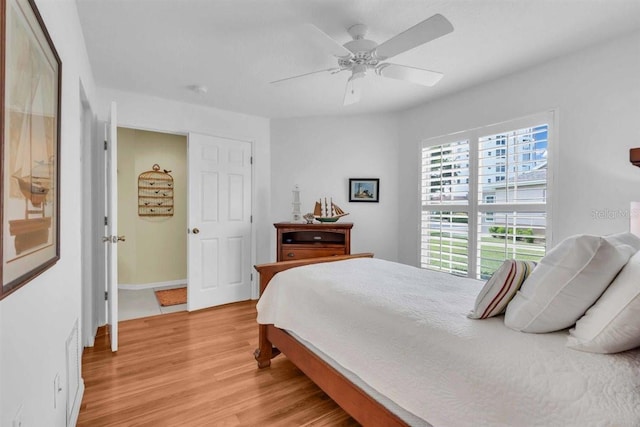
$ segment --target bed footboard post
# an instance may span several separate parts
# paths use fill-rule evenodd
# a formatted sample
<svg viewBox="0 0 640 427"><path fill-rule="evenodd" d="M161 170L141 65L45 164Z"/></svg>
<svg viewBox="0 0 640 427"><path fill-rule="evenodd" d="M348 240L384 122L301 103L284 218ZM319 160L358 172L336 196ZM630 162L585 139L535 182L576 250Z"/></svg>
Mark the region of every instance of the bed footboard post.
<svg viewBox="0 0 640 427"><path fill-rule="evenodd" d="M258 365L258 368L265 368L270 366L273 355L273 350L271 342L267 339L267 325L259 325L259 341L258 343L259 347L255 350L254 355Z"/></svg>
<svg viewBox="0 0 640 427"><path fill-rule="evenodd" d="M333 256L287 261L258 265L254 266L260 277L260 294L261 296L276 273L304 265L365 257L369 258L373 257L373 253L362 253L357 254ZM259 368L265 368L270 366L271 359L282 353L279 349L274 347L268 338L268 328L274 325L265 325L259 324L259 340L258 347L254 352L254 357L256 360Z"/></svg>

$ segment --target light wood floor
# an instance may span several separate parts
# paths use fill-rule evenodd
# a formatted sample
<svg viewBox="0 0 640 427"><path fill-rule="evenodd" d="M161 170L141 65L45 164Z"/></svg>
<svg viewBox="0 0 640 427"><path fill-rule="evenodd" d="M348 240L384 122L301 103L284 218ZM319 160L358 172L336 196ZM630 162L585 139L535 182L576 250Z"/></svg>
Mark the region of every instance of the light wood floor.
<svg viewBox="0 0 640 427"><path fill-rule="evenodd" d="M358 426L356 422L282 355L274 359L271 368L258 370L252 354L257 345L257 333L255 301L248 301L190 313L182 312L120 322L119 351L114 354L110 352L108 337L104 332L97 337L95 347L85 349L83 356L83 376L86 387L80 413L78 426L316 426Z"/></svg>

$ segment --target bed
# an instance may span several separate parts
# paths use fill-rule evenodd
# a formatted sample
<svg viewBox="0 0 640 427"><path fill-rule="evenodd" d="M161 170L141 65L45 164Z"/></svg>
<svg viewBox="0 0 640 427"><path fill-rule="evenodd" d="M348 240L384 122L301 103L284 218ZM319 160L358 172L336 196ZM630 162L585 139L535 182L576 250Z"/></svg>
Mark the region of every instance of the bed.
<svg viewBox="0 0 640 427"><path fill-rule="evenodd" d="M543 334L528 334L505 328L502 316L481 320L470 320L466 316L483 284L479 281L425 270L373 258L371 254L357 255L284 262L256 266L261 278L261 298L258 304L259 346L255 354L260 369L269 366L271 358L282 352L347 412L365 426L419 425L492 426L608 425L623 426L640 425L640 349L612 355L586 353L566 348L567 331Z"/></svg>

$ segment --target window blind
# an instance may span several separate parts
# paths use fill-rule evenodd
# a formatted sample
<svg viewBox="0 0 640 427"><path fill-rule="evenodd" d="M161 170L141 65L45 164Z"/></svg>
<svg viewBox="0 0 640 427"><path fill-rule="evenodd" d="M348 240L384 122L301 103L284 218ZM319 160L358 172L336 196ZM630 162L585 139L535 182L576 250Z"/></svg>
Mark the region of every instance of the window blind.
<svg viewBox="0 0 640 427"><path fill-rule="evenodd" d="M424 144L422 150L421 198L422 206L421 231L421 267L484 279L488 278L506 259L538 260L544 257L548 231L548 151L551 117L544 121L534 118L516 121L460 133L458 138L443 137L436 139L438 144Z"/></svg>

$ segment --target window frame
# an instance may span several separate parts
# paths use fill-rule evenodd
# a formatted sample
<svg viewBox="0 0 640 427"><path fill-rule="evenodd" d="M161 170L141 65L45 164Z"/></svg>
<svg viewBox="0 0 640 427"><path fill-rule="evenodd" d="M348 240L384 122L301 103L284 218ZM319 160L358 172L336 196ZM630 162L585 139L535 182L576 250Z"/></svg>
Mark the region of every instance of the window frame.
<svg viewBox="0 0 640 427"><path fill-rule="evenodd" d="M553 231L554 225L553 214L556 162L559 143L557 131L557 122L558 114L556 108L547 111L467 130L429 138L423 140L419 147L420 168L419 181L420 218L419 227L419 237L423 234L422 217L424 212L435 211L450 211L465 212L468 216L467 277L476 278L478 267L478 219L480 213L504 211L514 207L513 204L487 204L478 200L479 187L478 183L479 179L479 140L483 137L525 128L532 128L543 124L547 124L547 175L546 198L545 203L517 203L518 211L523 212L544 212L546 217L545 238L545 249L553 247ZM469 152L469 190L467 204L451 203L423 204L422 197L422 153L425 148L459 142L468 140ZM422 265L422 236L418 241L418 253L419 265Z"/></svg>

